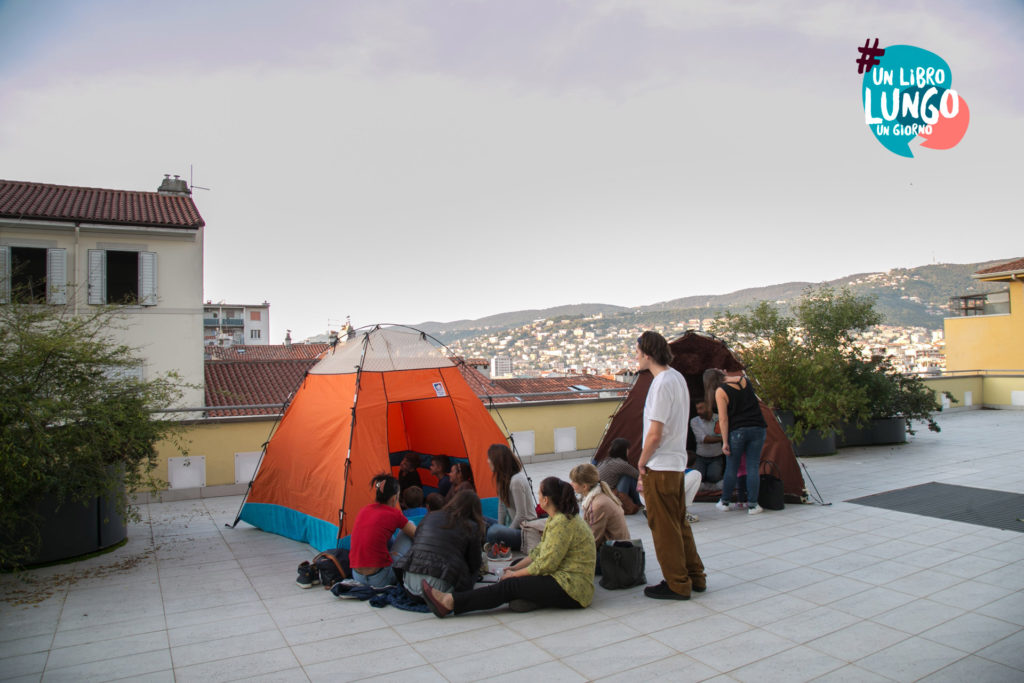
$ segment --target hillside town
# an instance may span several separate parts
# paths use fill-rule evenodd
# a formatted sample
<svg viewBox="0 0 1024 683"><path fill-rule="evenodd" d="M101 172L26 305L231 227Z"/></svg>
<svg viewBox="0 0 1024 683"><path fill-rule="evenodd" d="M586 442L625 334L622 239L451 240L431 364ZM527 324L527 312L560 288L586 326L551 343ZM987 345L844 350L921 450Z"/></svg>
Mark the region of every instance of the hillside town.
<svg viewBox="0 0 1024 683"><path fill-rule="evenodd" d="M542 319L517 327L453 342L450 346L454 353L467 357L493 358L494 376L538 377L571 374L587 374L611 377L621 376L635 365L635 339L645 328L623 324L622 317L610 318L599 314L582 318L556 320ZM866 356L888 356L894 368L904 373L937 374L945 368L943 331L919 327L878 325L860 334L856 342ZM650 326L671 340L689 329L712 331L716 322L714 318L690 319Z"/></svg>

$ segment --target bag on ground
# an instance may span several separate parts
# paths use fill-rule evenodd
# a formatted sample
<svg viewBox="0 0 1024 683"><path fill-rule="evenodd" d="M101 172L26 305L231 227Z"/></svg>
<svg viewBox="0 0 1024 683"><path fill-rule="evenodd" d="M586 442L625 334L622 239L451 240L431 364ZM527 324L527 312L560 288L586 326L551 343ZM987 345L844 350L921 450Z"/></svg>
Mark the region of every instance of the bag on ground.
<svg viewBox="0 0 1024 683"><path fill-rule="evenodd" d="M611 590L629 588L646 583L645 568L645 555L641 538L632 540L608 541L599 548L599 559L602 573L600 583L601 587Z"/></svg>
<svg viewBox="0 0 1024 683"><path fill-rule="evenodd" d="M344 548L336 548L319 553L312 562L318 573L320 582L325 589L329 589L337 582L352 577L349 562L349 550Z"/></svg>
<svg viewBox="0 0 1024 683"><path fill-rule="evenodd" d="M784 485L779 475L779 470L775 462L762 461L759 488L758 503L762 508L770 510L780 510L784 508Z"/></svg>

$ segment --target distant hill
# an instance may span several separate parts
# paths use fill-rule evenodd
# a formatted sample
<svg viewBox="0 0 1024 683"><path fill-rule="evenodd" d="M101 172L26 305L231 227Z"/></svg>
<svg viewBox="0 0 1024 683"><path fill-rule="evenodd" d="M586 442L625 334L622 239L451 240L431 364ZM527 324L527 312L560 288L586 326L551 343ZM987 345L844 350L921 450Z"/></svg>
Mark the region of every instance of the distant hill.
<svg viewBox="0 0 1024 683"><path fill-rule="evenodd" d="M810 287L828 285L837 288L848 287L857 294L875 296L877 308L885 317L885 324L903 326L917 326L933 329L941 328L950 297L1002 289L1001 285L978 282L970 276L981 269L1014 259L1001 260L964 264L937 264L873 273L859 273L823 283L791 282L745 289L723 294L693 295L633 308L601 304L579 304L502 313L475 320L462 320L447 322L428 321L417 326L447 343L489 332L498 332L516 327L537 319L562 319L588 317L600 314L613 319L628 319L635 323L654 323L697 317L712 317L727 310L741 311L763 300L776 302L786 308Z"/></svg>

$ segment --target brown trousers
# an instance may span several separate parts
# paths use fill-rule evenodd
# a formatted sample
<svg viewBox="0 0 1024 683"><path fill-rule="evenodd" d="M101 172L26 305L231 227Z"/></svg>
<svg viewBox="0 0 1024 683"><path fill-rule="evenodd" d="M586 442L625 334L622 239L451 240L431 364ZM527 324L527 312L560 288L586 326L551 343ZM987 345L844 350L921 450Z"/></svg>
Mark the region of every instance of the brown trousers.
<svg viewBox="0 0 1024 683"><path fill-rule="evenodd" d="M646 474L642 475L644 500L646 505L648 524L651 530L657 558L664 578L671 590L682 595L690 595L693 587L706 588L706 575L694 541L691 527L686 518L686 509L684 483L684 472L647 470Z"/></svg>

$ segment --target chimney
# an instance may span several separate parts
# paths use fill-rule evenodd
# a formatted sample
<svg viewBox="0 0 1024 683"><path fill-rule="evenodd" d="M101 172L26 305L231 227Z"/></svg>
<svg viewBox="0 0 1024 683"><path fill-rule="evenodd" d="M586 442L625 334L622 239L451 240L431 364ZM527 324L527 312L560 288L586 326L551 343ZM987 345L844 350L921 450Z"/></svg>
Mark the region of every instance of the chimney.
<svg viewBox="0 0 1024 683"><path fill-rule="evenodd" d="M286 335L284 339L284 346L287 348L291 348L292 344L292 339L290 333L290 329L286 331Z"/></svg>
<svg viewBox="0 0 1024 683"><path fill-rule="evenodd" d="M174 175L172 180L170 174L165 174L164 178L156 192L162 195L177 196L191 196L191 193L185 180L181 179L179 175Z"/></svg>

